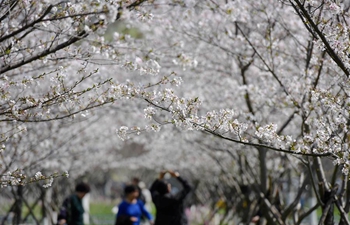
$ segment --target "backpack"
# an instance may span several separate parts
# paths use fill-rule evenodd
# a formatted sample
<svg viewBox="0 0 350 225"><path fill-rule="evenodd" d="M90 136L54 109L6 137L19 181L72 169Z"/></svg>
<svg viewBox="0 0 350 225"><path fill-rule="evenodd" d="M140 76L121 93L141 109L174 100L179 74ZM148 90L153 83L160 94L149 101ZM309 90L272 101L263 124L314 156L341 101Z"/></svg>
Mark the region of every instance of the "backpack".
<svg viewBox="0 0 350 225"><path fill-rule="evenodd" d="M64 201L61 207L60 207L57 219L57 225L60 220L64 219L66 220L66 224L70 224L71 218L71 196L68 196Z"/></svg>

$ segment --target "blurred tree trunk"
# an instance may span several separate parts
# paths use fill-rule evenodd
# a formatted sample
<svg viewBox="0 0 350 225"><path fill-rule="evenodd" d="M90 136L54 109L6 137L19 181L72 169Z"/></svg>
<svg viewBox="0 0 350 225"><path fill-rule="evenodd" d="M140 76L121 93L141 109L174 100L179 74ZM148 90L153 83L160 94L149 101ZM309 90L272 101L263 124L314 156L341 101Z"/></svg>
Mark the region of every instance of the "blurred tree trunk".
<svg viewBox="0 0 350 225"><path fill-rule="evenodd" d="M14 193L16 199L14 208L13 212L14 212L13 222L12 220L13 225L17 225L21 223L22 208L23 202L23 186L17 186L17 190L16 193Z"/></svg>

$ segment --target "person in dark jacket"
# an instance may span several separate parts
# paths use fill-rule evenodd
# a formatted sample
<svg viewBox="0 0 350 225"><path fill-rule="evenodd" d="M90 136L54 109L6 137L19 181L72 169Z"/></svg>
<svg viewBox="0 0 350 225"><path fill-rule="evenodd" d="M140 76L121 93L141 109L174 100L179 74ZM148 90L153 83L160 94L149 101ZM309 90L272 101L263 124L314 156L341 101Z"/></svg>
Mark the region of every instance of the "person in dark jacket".
<svg viewBox="0 0 350 225"><path fill-rule="evenodd" d="M187 218L184 211L184 200L191 190L191 188L187 181L180 176L179 173L169 170L160 172L158 180L155 180L150 189L152 195L152 199L155 205L156 209L156 214L155 225L188 225ZM164 176L167 172L173 177L177 179L183 186L182 190L175 194L171 194L171 185L163 180Z"/></svg>
<svg viewBox="0 0 350 225"><path fill-rule="evenodd" d="M58 220L58 225L65 225L63 224L72 225L84 225L83 217L84 211L84 209L82 203L82 199L86 194L90 192L90 188L88 184L81 182L83 183L78 183L75 188L75 193L66 198L59 212L57 222Z"/></svg>

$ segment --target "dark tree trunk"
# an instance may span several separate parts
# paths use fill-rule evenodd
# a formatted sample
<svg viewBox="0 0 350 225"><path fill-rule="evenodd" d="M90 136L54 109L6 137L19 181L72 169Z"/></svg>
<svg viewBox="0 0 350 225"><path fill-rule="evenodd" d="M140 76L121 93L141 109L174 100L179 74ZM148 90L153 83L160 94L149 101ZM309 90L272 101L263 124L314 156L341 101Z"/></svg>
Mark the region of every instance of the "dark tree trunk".
<svg viewBox="0 0 350 225"><path fill-rule="evenodd" d="M13 212L14 212L13 225L17 225L21 223L22 208L23 202L23 186L18 186L17 189L16 196L16 200Z"/></svg>

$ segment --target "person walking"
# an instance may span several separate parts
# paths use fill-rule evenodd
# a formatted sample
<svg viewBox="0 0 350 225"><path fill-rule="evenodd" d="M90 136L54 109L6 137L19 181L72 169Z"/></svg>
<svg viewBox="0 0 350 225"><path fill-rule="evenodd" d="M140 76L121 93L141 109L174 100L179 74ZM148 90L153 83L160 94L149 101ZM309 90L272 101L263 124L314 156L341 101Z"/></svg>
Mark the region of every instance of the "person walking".
<svg viewBox="0 0 350 225"><path fill-rule="evenodd" d="M133 177L131 181L131 184L137 187L138 191L139 191L138 200L141 200L145 205L146 203L146 198L143 193L142 190L142 181L139 181L141 180L137 177Z"/></svg>
<svg viewBox="0 0 350 225"><path fill-rule="evenodd" d="M131 181L131 184L137 187L139 192L138 200L142 201L147 211L150 212L152 211L152 199L150 191L147 189L145 183L142 181L137 177L133 177ZM149 225L149 222L145 216L142 216L141 219L141 225Z"/></svg>
<svg viewBox="0 0 350 225"><path fill-rule="evenodd" d="M184 200L191 190L191 187L185 179L181 177L179 173L169 170L160 172L159 177L153 183L150 189L151 194L153 202L156 208L156 214L155 225L187 225L188 223L187 218L184 211ZM163 180L166 173L168 173L173 177L177 179L183 186L182 190L173 195L171 192L171 185Z"/></svg>
<svg viewBox="0 0 350 225"><path fill-rule="evenodd" d="M145 208L144 203L140 200L138 199L139 193L138 189L139 188L134 185L127 185L124 189L124 197L123 201L119 204L118 208L118 212L116 217L116 221L115 225L140 225L141 220L141 216L143 215L149 220L151 224L153 224L153 220L152 216Z"/></svg>
<svg viewBox="0 0 350 225"><path fill-rule="evenodd" d="M86 194L90 192L90 186L87 184L83 182L76 184L75 191L75 193L71 195L67 198L65 199L58 215L57 222L58 225L84 225L83 216L84 212L85 212L82 204L82 200Z"/></svg>

